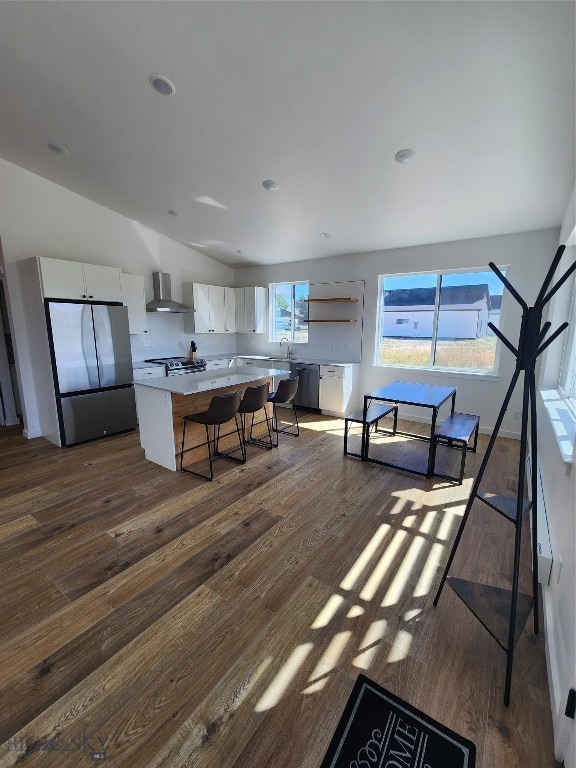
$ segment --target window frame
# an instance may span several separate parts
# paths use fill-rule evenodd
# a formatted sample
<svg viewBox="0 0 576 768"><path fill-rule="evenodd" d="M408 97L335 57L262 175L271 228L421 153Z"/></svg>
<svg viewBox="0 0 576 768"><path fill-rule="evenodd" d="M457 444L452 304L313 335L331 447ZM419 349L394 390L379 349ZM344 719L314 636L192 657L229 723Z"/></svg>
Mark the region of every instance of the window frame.
<svg viewBox="0 0 576 768"><path fill-rule="evenodd" d="M309 328L307 328L305 340L295 338L296 329L295 316L295 287L304 285L308 287L308 296L310 283L308 280L298 280L294 281L286 280L270 283L268 287L269 306L268 339L271 343L278 343L279 341L275 336L275 294L276 296L275 287L281 285L291 285L291 295L290 318L291 327L289 331L283 331L283 336L288 339L290 344L307 344L309 339Z"/></svg>
<svg viewBox="0 0 576 768"><path fill-rule="evenodd" d="M436 357L437 333L440 308L440 292L442 277L450 275L476 274L483 272L492 272L488 266L477 267L395 273L391 273L379 275L378 282L377 314L373 364L377 367L384 368L395 368L446 374L454 374L460 376L469 376L491 378L498 378L500 365L500 355L502 344L496 335L494 365L490 370L470 368L457 368L432 364ZM382 334L382 319L384 308L384 283L387 278L426 276L432 275L436 276L434 311L432 323L433 329L433 335L430 340L430 348L429 365L423 366L380 362L379 353ZM499 328L501 328L503 319L505 315L505 301L501 302ZM498 269L505 274L509 270L509 265L498 265ZM503 297L505 293L503 285Z"/></svg>

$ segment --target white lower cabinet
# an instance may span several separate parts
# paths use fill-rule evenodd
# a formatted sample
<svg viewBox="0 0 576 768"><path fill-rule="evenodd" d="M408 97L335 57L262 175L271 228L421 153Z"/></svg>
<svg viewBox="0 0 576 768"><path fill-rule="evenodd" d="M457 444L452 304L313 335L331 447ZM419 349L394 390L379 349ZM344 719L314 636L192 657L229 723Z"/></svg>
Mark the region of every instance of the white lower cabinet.
<svg viewBox="0 0 576 768"><path fill-rule="evenodd" d="M133 381L139 381L154 378L166 377L165 366L156 364L148 367L138 367L135 365L133 369Z"/></svg>
<svg viewBox="0 0 576 768"><path fill-rule="evenodd" d="M343 416L351 410L355 381L356 367L352 365L320 365L319 406L320 410L328 415Z"/></svg>

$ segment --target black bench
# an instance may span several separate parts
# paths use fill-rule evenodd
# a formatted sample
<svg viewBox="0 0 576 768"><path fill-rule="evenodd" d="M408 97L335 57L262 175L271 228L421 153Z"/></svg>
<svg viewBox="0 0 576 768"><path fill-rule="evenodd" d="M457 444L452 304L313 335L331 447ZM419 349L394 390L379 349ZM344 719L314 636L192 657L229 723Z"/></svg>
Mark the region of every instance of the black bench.
<svg viewBox="0 0 576 768"><path fill-rule="evenodd" d="M476 452L480 418L474 415L459 413L454 412L436 430L433 440L432 474L450 480L458 480L458 484L462 484L465 468L466 455L472 435L474 435L473 446L469 449L473 452ZM462 451L461 465L459 478L446 475L436 474L434 470L436 457L436 451L438 444L444 444L452 447L455 442Z"/></svg>
<svg viewBox="0 0 576 768"><path fill-rule="evenodd" d="M359 411L345 417L344 448L344 455L349 455L361 458L361 454L348 451L348 439L349 423L355 423L363 424L363 436L366 429L366 448L368 448L370 429L373 425L375 432L380 432L395 435L397 430L398 408L398 404L383 402L371 403L367 410L365 423L363 417L363 411ZM378 424L379 420L393 412L393 425L392 432L378 429Z"/></svg>

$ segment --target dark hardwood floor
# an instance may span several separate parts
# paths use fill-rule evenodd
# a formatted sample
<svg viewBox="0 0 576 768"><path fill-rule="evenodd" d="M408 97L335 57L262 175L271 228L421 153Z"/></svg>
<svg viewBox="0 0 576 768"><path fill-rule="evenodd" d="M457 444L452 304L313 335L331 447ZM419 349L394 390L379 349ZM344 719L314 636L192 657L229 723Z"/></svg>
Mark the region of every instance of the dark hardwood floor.
<svg viewBox="0 0 576 768"><path fill-rule="evenodd" d="M505 655L448 587L436 609L431 603L487 439L481 435L478 455L468 454L464 486L421 478L342 456L343 420L307 414L299 438L283 436L278 450L250 449L246 466L218 462L212 484L147 462L135 433L61 450L42 439L26 441L16 428L0 428L0 765L75 766L99 763L97 752L111 766L221 768L318 768L355 680L360 672L477 744L477 768L553 768L554 761L543 635L533 635L530 618L517 646L510 708L503 707ZM475 505L451 573L498 586L509 585L513 551L513 527L484 505ZM484 490L513 494L517 467L517 442L499 438ZM398 461L425 462L425 443L398 438L373 447ZM442 449L440 469L456 471L460 452ZM530 593L530 575L526 549L522 572L522 589Z"/></svg>

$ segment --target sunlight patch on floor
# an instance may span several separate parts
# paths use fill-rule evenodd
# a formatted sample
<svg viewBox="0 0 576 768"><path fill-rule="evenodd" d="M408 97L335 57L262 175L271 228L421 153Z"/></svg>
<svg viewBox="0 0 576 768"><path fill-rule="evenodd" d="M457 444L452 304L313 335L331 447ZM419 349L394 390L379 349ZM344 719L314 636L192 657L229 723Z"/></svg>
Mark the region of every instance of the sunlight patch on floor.
<svg viewBox="0 0 576 768"><path fill-rule="evenodd" d="M426 515L423 521L420 526L419 531L424 534L430 533L437 515L437 512L434 510L430 510Z"/></svg>
<svg viewBox="0 0 576 768"><path fill-rule="evenodd" d="M343 420L336 422L332 419L324 421L302 421L300 424L301 428L310 429L313 431L318 431L339 436L343 436L344 432L344 424Z"/></svg>
<svg viewBox="0 0 576 768"><path fill-rule="evenodd" d="M376 592L408 534L405 530L398 530L394 536L391 542L386 549L365 585L360 593L360 598L364 600L369 601L373 598Z"/></svg>
<svg viewBox="0 0 576 768"><path fill-rule="evenodd" d="M407 628L417 627L422 607L410 607L410 601L428 596L438 571L446 544L464 512L469 490L463 486L454 486L451 492L451 500L447 503L445 486L430 492L424 502L421 488L414 487L390 494L390 503L386 505L385 515L402 516L393 526L388 523L380 524L340 582L339 588L350 595L335 593L329 597L310 626L311 630L325 630L334 624L333 634L326 639L327 646L318 659L309 658L317 642L300 643L281 667L256 705L256 712L265 712L278 704L307 660L315 665L301 693L309 696L323 691L341 662L347 648L354 643L346 655L347 665L368 672L380 654L382 664L397 664L409 655L414 635ZM391 627L390 618L381 618L378 613L397 604L405 602L407 609ZM306 428L327 432L327 422L319 421L306 422ZM373 606L375 617L367 613L369 604L385 591L382 601ZM435 509L432 497L435 492L444 496ZM351 629L341 629L343 619L354 622ZM365 605L347 603L347 598L364 601ZM364 633L361 642L355 645L360 632ZM366 624L356 620L366 615ZM397 630L392 641L393 630Z"/></svg>
<svg viewBox="0 0 576 768"><path fill-rule="evenodd" d="M367 566L370 560L374 555L390 529L390 524L381 524L377 530L341 583L340 587L345 590L351 590L355 587L358 580Z"/></svg>
<svg viewBox="0 0 576 768"><path fill-rule="evenodd" d="M465 508L462 506L462 514L461 514L453 509L449 509L443 510L443 517L436 534L436 538L446 542L449 538L452 527L457 518L461 517Z"/></svg>
<svg viewBox="0 0 576 768"><path fill-rule="evenodd" d="M343 631L334 635L325 651L316 665L308 680L311 685L303 692L310 693L323 689L327 681L329 673L337 666L346 646L352 635L352 631Z"/></svg>
<svg viewBox="0 0 576 768"><path fill-rule="evenodd" d="M402 660L408 656L409 651L413 638L412 634L404 630L399 630L396 636L391 650L387 658L387 663L396 663Z"/></svg>
<svg viewBox="0 0 576 768"><path fill-rule="evenodd" d="M276 675L265 692L255 706L255 712L264 712L272 708L277 705L288 688L292 680L314 647L314 643L309 642L300 645L296 647L288 659Z"/></svg>
<svg viewBox="0 0 576 768"><path fill-rule="evenodd" d="M369 669L380 646L380 643L386 634L388 622L384 619L373 621L368 629L359 647L360 652L352 662L353 666L366 670Z"/></svg>
<svg viewBox="0 0 576 768"><path fill-rule="evenodd" d="M398 603L420 555L421 550L426 541L422 536L416 536L410 545L382 602L380 607L389 607Z"/></svg>
<svg viewBox="0 0 576 768"><path fill-rule="evenodd" d="M345 598L334 593L328 600L326 604L316 618L311 626L312 629L318 629L327 626L334 617L341 606L344 602Z"/></svg>
<svg viewBox="0 0 576 768"><path fill-rule="evenodd" d="M413 594L414 597L425 597L429 592L439 567L442 555L444 549L444 545L439 543L434 543L431 548L426 561L422 569L421 574Z"/></svg>

